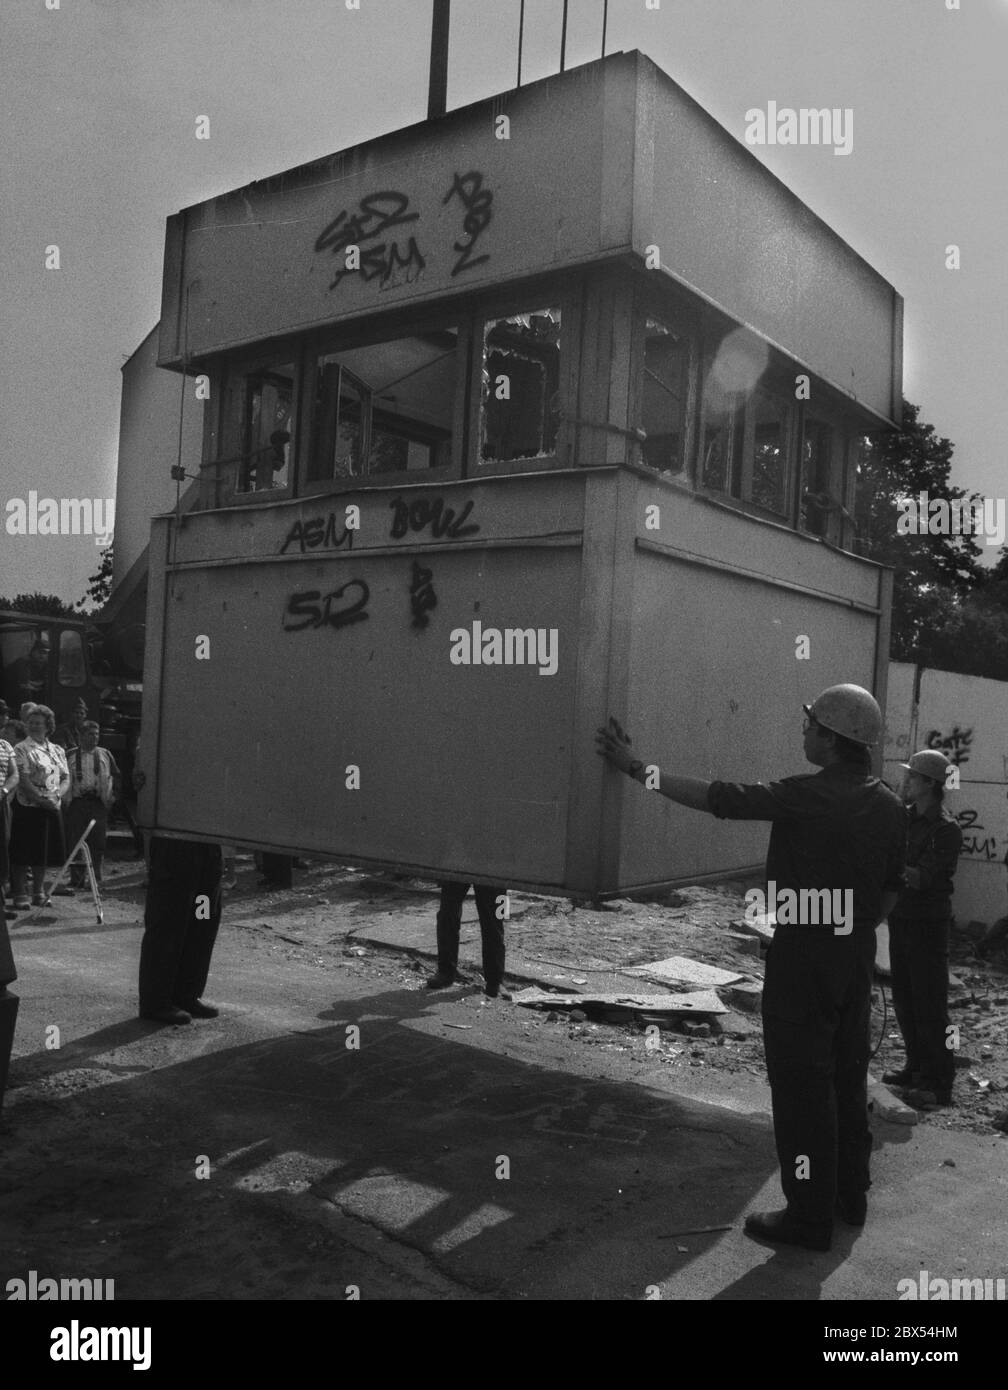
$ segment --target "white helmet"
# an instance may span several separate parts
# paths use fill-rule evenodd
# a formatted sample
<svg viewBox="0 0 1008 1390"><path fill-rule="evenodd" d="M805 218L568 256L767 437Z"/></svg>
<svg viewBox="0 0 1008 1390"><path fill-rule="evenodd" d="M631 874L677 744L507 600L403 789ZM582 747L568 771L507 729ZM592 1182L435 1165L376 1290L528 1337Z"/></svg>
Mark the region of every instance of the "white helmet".
<svg viewBox="0 0 1008 1390"><path fill-rule="evenodd" d="M880 707L869 691L854 684L840 684L828 688L819 694L811 705L802 706L806 715L822 727L864 746L871 747L878 742L882 729L882 716Z"/></svg>

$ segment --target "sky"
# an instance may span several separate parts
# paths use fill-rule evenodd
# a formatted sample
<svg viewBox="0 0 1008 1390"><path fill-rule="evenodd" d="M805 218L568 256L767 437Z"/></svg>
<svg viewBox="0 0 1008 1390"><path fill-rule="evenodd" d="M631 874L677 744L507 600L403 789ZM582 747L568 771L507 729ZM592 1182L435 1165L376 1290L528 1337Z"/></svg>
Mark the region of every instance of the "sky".
<svg viewBox="0 0 1008 1390"><path fill-rule="evenodd" d="M0 595L39 589L73 601L81 597L99 556L92 536L9 536L3 523L10 499L114 497L122 365L159 319L165 219L187 205L426 118L431 0L281 0L3 0L0 268L5 306L0 327ZM1004 346L1008 308L1003 232L1008 225L1005 137L1008 133L1008 0L908 0L656 0L609 0L606 52L641 49L742 142L749 108L830 106L854 111L854 148L848 157L814 146L755 146L753 153L896 287L905 299L904 394L955 448L952 483L993 497L1005 495L1008 395ZM452 0L448 104L450 109L515 86L520 0ZM522 81L559 71L562 0L526 0ZM601 54L603 0L569 0L566 67L593 60ZM60 246L60 270L45 269L45 247ZM947 270L945 248L960 246L961 269ZM194 138L199 115L210 117L210 140Z"/></svg>

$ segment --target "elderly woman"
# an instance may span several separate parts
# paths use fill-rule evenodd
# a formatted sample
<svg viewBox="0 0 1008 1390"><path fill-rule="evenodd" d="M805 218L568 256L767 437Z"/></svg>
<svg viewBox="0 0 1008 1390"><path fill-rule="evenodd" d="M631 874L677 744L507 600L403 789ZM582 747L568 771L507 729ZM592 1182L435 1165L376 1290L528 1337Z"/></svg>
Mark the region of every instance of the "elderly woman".
<svg viewBox="0 0 1008 1390"><path fill-rule="evenodd" d="M70 786L70 777L64 751L48 737L55 731L55 715L46 705L33 705L26 712L27 738L15 746L14 752L19 776L10 844L14 906L15 910L44 904L45 898L45 866L61 866L65 857L61 804ZM30 867L33 880L33 894L30 903L26 891L27 872Z"/></svg>

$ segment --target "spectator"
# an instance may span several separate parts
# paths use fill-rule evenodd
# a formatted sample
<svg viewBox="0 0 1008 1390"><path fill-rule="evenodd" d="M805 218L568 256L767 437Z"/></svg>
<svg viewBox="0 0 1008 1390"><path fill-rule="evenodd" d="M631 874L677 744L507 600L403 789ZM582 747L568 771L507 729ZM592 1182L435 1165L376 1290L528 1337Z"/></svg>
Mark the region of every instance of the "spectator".
<svg viewBox="0 0 1008 1390"><path fill-rule="evenodd" d="M5 721L5 726L0 731L0 921L11 918L16 914L6 912L4 887L8 880L10 869L8 847L10 831L10 801L18 785L19 776L14 748L4 737L9 721Z"/></svg>
<svg viewBox="0 0 1008 1390"><path fill-rule="evenodd" d="M44 705L31 705L26 719L27 737L14 749L19 776L10 843L14 904L15 910L43 905L45 898L45 868L62 866L65 856L61 803L71 784L64 751L48 737L56 729L53 711ZM29 867L32 875L34 893L29 903L26 888Z"/></svg>
<svg viewBox="0 0 1008 1390"><path fill-rule="evenodd" d="M89 719L89 712L85 702L82 698L77 700L73 708L70 719L64 724L58 727L53 740L68 752L80 745L82 725Z"/></svg>
<svg viewBox="0 0 1008 1390"><path fill-rule="evenodd" d="M110 752L98 745L99 726L96 721L84 720L79 729L80 745L70 749L68 756L70 776L70 798L65 813L65 824L68 850L74 847L91 819L95 821L87 840L97 881L101 884L103 855L106 847L109 810L115 799L118 780L118 769ZM85 864L76 861L71 867L71 885L77 889L86 886Z"/></svg>

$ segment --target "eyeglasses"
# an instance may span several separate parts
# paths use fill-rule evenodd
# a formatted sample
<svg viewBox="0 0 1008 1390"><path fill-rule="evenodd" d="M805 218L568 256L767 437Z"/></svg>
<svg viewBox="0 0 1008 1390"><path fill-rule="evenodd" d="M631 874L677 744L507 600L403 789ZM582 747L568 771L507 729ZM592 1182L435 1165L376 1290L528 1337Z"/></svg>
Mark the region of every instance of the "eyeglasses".
<svg viewBox="0 0 1008 1390"><path fill-rule="evenodd" d="M808 731L811 728L819 728L820 726L813 716L806 716L803 722L803 733Z"/></svg>

